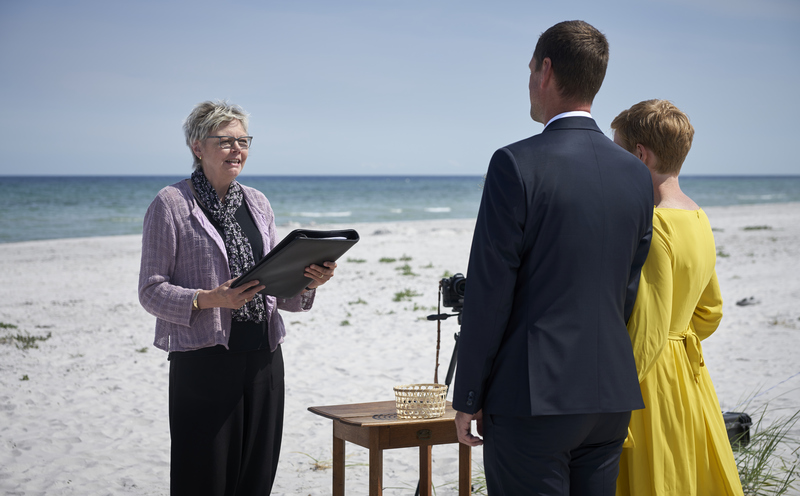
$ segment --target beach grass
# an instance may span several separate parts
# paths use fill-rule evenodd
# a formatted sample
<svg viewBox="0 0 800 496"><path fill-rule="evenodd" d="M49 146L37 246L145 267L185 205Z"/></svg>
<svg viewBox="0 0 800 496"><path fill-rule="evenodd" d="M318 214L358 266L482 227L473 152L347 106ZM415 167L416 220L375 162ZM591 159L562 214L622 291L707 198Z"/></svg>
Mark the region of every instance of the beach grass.
<svg viewBox="0 0 800 496"><path fill-rule="evenodd" d="M405 265L396 268L395 270L400 271L400 275L407 276L416 276L419 274L414 273L411 267L407 262Z"/></svg>
<svg viewBox="0 0 800 496"><path fill-rule="evenodd" d="M15 334L8 334L4 336L0 336L0 345L9 344L14 344L19 350L38 349L38 342L46 341L52 337L52 333L48 332L47 336L42 336L32 335L26 332L18 332ZM4 323L0 322L0 328L5 329L18 329L17 325Z"/></svg>
<svg viewBox="0 0 800 496"><path fill-rule="evenodd" d="M800 410L790 415L777 418L766 425L764 420L769 405L764 405L761 409L757 420L751 428L750 442L745 446L734 443L734 454L745 496L777 496L787 494L796 485L798 470L798 456L800 452L800 441L789 434L800 418Z"/></svg>
<svg viewBox="0 0 800 496"><path fill-rule="evenodd" d="M421 294L411 289L408 288L400 292L396 292L394 296L393 301L397 302L404 301L410 301L412 297L421 296Z"/></svg>
<svg viewBox="0 0 800 496"><path fill-rule="evenodd" d="M294 451L293 453L299 454L307 457L310 459L311 467L311 471L318 471L332 469L333 465L333 458L324 459L320 459L316 458L309 454L304 452ZM361 466L368 466L368 463L358 462L360 463L348 463L346 462L344 467L349 468ZM354 455L346 455L344 460L346 460Z"/></svg>

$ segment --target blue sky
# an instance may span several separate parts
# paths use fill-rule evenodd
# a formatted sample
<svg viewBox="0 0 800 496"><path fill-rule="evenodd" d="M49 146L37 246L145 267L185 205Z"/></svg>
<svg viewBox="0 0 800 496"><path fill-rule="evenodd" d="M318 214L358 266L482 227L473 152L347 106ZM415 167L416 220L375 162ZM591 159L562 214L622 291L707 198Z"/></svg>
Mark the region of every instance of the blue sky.
<svg viewBox="0 0 800 496"><path fill-rule="evenodd" d="M669 99L689 115L696 129L695 143L682 172L686 174L800 174L796 142L800 141L800 7L799 0L513 1L380 0L366 1L105 1L5 0L0 3L0 136L0 175L128 175L189 174L192 159L182 137L181 122L198 101L223 98L242 105L251 115L250 132L255 138L244 173L255 175L438 175L483 174L494 149L540 132L543 127L528 117L527 66L539 34L555 22L571 19L585 19L607 35L612 55L604 84L594 103L593 116L608 135L610 122L622 109L647 98Z"/></svg>

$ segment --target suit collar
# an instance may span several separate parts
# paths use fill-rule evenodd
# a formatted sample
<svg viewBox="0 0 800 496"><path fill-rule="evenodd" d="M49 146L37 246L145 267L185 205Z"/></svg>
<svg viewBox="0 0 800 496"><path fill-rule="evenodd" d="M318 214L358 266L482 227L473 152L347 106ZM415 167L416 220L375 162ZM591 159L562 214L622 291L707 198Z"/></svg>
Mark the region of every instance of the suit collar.
<svg viewBox="0 0 800 496"><path fill-rule="evenodd" d="M562 112L554 116L549 120L545 126L546 127L551 123L559 119L569 117L573 117L580 116L592 118L592 115L588 111L576 110L574 111L570 111Z"/></svg>
<svg viewBox="0 0 800 496"><path fill-rule="evenodd" d="M551 122L542 132L548 132L557 130L574 129L581 129L602 132L597 125L593 118L585 117L574 117L564 117Z"/></svg>

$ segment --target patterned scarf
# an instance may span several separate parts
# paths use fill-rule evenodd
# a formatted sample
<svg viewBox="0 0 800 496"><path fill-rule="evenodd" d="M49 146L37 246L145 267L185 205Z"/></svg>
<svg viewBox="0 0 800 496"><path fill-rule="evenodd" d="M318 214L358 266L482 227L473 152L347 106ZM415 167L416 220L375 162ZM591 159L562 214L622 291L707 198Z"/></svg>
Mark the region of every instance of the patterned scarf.
<svg viewBox="0 0 800 496"><path fill-rule="evenodd" d="M234 215L244 201L241 187L237 181L232 181L224 199L221 203L216 192L202 171L198 170L191 175L192 183L198 195L216 222L222 227L224 242L226 248L231 276L236 278L252 267L255 263L251 246L247 237L243 232ZM263 297L258 295L242 307L232 311L232 318L237 321L251 321L259 323L266 321L266 311Z"/></svg>

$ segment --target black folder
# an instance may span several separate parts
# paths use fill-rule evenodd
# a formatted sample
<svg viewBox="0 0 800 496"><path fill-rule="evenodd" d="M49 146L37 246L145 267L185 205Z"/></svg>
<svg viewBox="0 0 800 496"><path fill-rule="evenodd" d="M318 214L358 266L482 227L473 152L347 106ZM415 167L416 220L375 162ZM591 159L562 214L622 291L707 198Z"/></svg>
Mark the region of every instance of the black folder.
<svg viewBox="0 0 800 496"><path fill-rule="evenodd" d="M290 233L254 266L235 280L231 286L237 287L251 280L258 280L261 284L266 286L260 293L281 298L292 298L301 293L313 280L303 275L305 267L314 264L321 266L327 261L335 261L360 240L358 233L353 229L328 231L297 229Z"/></svg>

